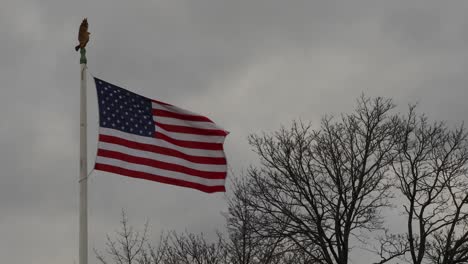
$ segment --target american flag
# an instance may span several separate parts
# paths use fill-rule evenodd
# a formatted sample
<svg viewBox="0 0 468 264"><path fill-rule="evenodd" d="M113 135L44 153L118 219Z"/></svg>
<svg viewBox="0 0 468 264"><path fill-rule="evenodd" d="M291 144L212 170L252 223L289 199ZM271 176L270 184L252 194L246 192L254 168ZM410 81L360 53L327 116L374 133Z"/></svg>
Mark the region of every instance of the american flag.
<svg viewBox="0 0 468 264"><path fill-rule="evenodd" d="M223 146L224 140L228 133L206 117L169 104L147 98L124 89L94 77L96 85L99 109L99 138L95 169L131 177L138 178L195 189L209 193L225 191L225 180L227 172L227 164Z"/></svg>

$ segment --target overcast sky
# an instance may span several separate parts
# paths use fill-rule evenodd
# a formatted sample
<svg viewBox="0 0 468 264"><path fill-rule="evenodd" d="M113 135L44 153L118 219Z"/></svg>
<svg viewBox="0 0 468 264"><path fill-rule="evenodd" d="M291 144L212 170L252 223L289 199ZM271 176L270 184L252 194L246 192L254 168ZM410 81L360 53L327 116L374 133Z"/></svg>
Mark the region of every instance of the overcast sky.
<svg viewBox="0 0 468 264"><path fill-rule="evenodd" d="M358 96L363 92L367 95L392 97L403 108L407 103L420 102L420 109L432 118L447 121L454 125L468 119L468 66L468 21L466 17L468 1L416 1L210 0L95 0L91 1L35 0L2 0L0 10L0 119L0 255L3 263L70 264L78 260L79 88L79 54L73 49L77 42L77 31L82 18L88 16L91 39L88 45L88 68L93 75L146 96L177 105L209 116L231 133L226 140L226 150L232 170L238 175L257 160L246 141L248 134L275 130L295 119L301 119L317 125L322 115L351 111ZM121 208L126 209L134 226L141 226L148 218L155 237L161 230L172 230L213 233L215 229L223 229L224 219L220 212L227 210L223 194L207 194L193 190L96 172L89 179L89 231L90 263L97 263L91 248L103 248L105 234L113 232L118 226ZM93 167L97 136L97 116L95 87L88 76L89 168ZM359 256L353 255L352 263L366 263Z"/></svg>

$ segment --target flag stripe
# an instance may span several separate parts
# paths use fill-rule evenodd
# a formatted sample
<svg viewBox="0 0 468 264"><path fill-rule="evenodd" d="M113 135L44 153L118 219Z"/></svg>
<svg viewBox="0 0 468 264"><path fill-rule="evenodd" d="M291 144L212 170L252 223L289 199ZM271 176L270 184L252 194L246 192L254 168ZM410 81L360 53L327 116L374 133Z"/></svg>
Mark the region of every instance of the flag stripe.
<svg viewBox="0 0 468 264"><path fill-rule="evenodd" d="M102 149L98 149L98 156L103 157L119 160L134 164L138 164L152 167L153 168L182 173L190 176L194 176L203 178L208 179L224 179L226 175L226 171L221 172L211 171L203 171L179 165L176 162L172 163L165 162L148 158L130 155L126 153Z"/></svg>
<svg viewBox="0 0 468 264"><path fill-rule="evenodd" d="M99 170L131 177L154 181L167 184L196 189L203 192L210 193L221 192L225 192L224 184L216 186L208 186L201 184L174 179L143 172L139 171L131 170L118 167L110 165L96 163L95 168L97 170Z"/></svg>
<svg viewBox="0 0 468 264"><path fill-rule="evenodd" d="M166 131L171 132L187 134L190 134L191 138L193 135L212 136L223 136L222 140L224 140L224 136L226 136L226 132L222 130L206 129L197 128L193 127L182 126L176 125L164 124L157 122L155 122L156 125ZM216 140L220 140L217 137Z"/></svg>
<svg viewBox="0 0 468 264"><path fill-rule="evenodd" d="M159 124L174 125L204 129L212 129L219 130L219 126L218 128L214 123L203 121L193 121L177 119L178 118L167 117L156 115L158 116L153 116L153 120ZM224 132L223 130L224 134L226 134L225 130Z"/></svg>
<svg viewBox="0 0 468 264"><path fill-rule="evenodd" d="M159 125L155 125L155 129L157 133L158 132L176 140L189 141L204 143L223 143L225 138L225 136L217 136L211 135L213 136L205 135L200 135L184 133L174 132L168 131L160 126ZM204 147L199 147L202 148Z"/></svg>
<svg viewBox="0 0 468 264"><path fill-rule="evenodd" d="M153 99L150 100L153 102L159 104L168 106L172 106L173 105L164 102Z"/></svg>
<svg viewBox="0 0 468 264"><path fill-rule="evenodd" d="M157 138L176 145L179 146L187 148L199 149L212 150L223 150L223 144L219 143L213 143L201 142L182 140L175 139L168 136L159 132L155 132L155 137Z"/></svg>
<svg viewBox="0 0 468 264"><path fill-rule="evenodd" d="M212 150L191 148L187 148L176 145L163 140L152 137L146 137L124 132L114 129L100 127L99 130L100 136L100 140L104 140L106 142L119 144L124 145L127 143L122 143L127 141L134 143L138 143L145 144L145 150L156 152L151 148L147 148L151 145L154 145L156 147L160 147L166 149L171 149L176 152L180 152L182 156L184 155L189 156L205 158L225 158L224 152L221 150ZM124 141L119 141L118 138L120 138ZM188 157L187 160L191 160ZM153 149L156 150L157 148Z"/></svg>
<svg viewBox="0 0 468 264"><path fill-rule="evenodd" d="M154 104L152 114L155 116L167 117L176 118L181 120L194 121L209 122L213 123L212 122L211 120L203 116L202 116L183 114L172 112L161 108L163 107L158 108L154 108Z"/></svg>
<svg viewBox="0 0 468 264"><path fill-rule="evenodd" d="M180 117L195 118L204 119L199 121L201 121L205 120L209 122L213 122L214 123L212 120L207 117L198 114L175 106L169 105L164 105L153 102L152 107L153 111L156 110L162 110L176 114L180 116ZM180 118L183 119L185 118Z"/></svg>
<svg viewBox="0 0 468 264"><path fill-rule="evenodd" d="M96 163L109 165L131 170L143 172L161 176L178 180L181 180L189 182L201 184L209 186L223 185L226 179L210 179L189 175L182 173L163 169L155 168L150 166L128 162L122 160L105 157L98 156L96 159Z"/></svg>
<svg viewBox="0 0 468 264"><path fill-rule="evenodd" d="M99 149L114 151L122 153L126 153L130 155L145 158L147 158L164 162L169 162L173 163L190 168L198 170L205 171L226 172L226 164L212 164L191 162L181 158L168 155L165 153L162 154L128 147L116 144L109 143L103 142L99 142Z"/></svg>
<svg viewBox="0 0 468 264"><path fill-rule="evenodd" d="M134 149L143 151L147 152L163 154L167 156L177 157L178 158L195 163L204 164L222 165L226 164L226 159L223 157L205 157L188 155L182 152L169 148L162 147L155 145L140 143L132 141L117 137L105 135L99 135L100 144L108 144L119 145L130 149Z"/></svg>

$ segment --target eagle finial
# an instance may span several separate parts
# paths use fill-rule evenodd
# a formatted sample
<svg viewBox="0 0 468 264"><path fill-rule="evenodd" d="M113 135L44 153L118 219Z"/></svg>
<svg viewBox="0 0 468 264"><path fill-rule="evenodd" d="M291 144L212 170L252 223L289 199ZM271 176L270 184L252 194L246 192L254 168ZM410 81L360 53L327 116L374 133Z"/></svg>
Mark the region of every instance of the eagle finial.
<svg viewBox="0 0 468 264"><path fill-rule="evenodd" d="M78 39L79 43L80 44L76 46L75 49L77 51L80 49L84 49L86 46L89 40L90 32L88 32L88 25L87 18L84 18L79 28Z"/></svg>

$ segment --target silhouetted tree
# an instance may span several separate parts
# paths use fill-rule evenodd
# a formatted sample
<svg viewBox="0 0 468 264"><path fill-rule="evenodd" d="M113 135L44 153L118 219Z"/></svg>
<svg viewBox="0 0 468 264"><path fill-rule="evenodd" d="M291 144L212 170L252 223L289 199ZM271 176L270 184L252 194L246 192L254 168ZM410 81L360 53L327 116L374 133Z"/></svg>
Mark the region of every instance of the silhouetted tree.
<svg viewBox="0 0 468 264"><path fill-rule="evenodd" d="M192 264L285 264L300 263L348 264L351 249L358 244L380 257L376 264L399 261L407 263L468 264L468 132L461 126L452 130L443 122L429 122L425 116L417 114L413 105L405 116L390 113L395 108L391 100L380 98L371 99L361 96L354 111L337 119L325 117L317 129L298 121L289 128L283 128L275 133L249 136L249 142L261 159L260 166L250 168L244 178L235 181L228 196L227 229L226 236L219 233L216 240L208 241L203 234L169 232L161 236L159 245L153 246L147 238L147 224L142 232L137 232L129 226L124 212L122 215L122 226L115 238L107 237L106 257L95 249L98 260L103 264ZM385 218L380 212L390 206L403 207L406 218L406 231L402 234L392 234L385 226ZM393 197L398 192L403 195Z"/></svg>
<svg viewBox="0 0 468 264"><path fill-rule="evenodd" d="M225 239L221 233L217 233L217 239L213 241L208 241L203 234L184 233L170 232L160 236L159 243L155 247L147 237L148 225L144 226L143 232L137 231L129 225L127 215L122 211L121 229L116 231L114 237L107 236L107 240L105 254L94 249L98 260L103 264L115 263L120 264L228 264L292 264L311 263L307 254L288 245L281 243L282 239L275 239L263 238L257 235L255 230L251 228L253 219L249 217L245 210L245 203L240 195L244 181L240 181L235 186L236 194L229 199L228 235Z"/></svg>
<svg viewBox="0 0 468 264"><path fill-rule="evenodd" d="M426 263L426 262L442 264L468 263L468 176L467 172L468 150L468 143L467 132L463 126L453 130L448 129L447 125L441 122L431 122L423 115L417 115L412 105L404 124L404 132L398 146L398 163L394 163L394 171L399 181L398 188L406 199L404 207L407 218L407 237L410 248L410 262L414 264Z"/></svg>
<svg viewBox="0 0 468 264"><path fill-rule="evenodd" d="M145 224L143 232L136 231L133 227L129 225L125 211L122 211L121 225L121 229L116 232L116 238L111 238L108 234L107 237L106 250L105 250L107 257L96 249L94 251L98 260L103 264L108 264L112 263L119 264L159 264L166 263L163 261L168 245L168 237L161 235L160 243L155 248L148 240L147 234L148 228L148 223ZM109 257L111 261L108 260Z"/></svg>
<svg viewBox="0 0 468 264"><path fill-rule="evenodd" d="M161 236L159 242L156 247L149 241L147 236L148 226L146 223L143 232L136 231L129 225L127 215L122 211L121 227L119 231L116 231L116 237L112 238L107 235L106 251L106 255L94 249L97 259L103 264L108 264L112 263L119 264L190 264L194 263L199 264L226 264L228 256L225 245L222 241L221 236L217 236L219 240L211 243L206 241L203 234L197 235L189 233L177 234L175 231Z"/></svg>
<svg viewBox="0 0 468 264"><path fill-rule="evenodd" d="M400 132L400 118L396 115L391 115L390 111L394 108L392 101L381 98L369 99L362 96L358 101L355 112L343 116L336 122L331 118L324 118L319 129L314 130L308 125L295 122L290 129L284 128L273 134L254 135L249 138L250 143L261 158L261 167L249 169L248 175L252 180L247 201L254 212L260 216L255 218L258 231L264 238L284 238L294 243L296 247L304 252L317 263L340 264L348 263L350 248L350 237L353 236L362 242L362 232L382 229L381 209L389 205L390 189L392 185L390 170L396 155L396 139Z"/></svg>
<svg viewBox="0 0 468 264"><path fill-rule="evenodd" d="M224 242L229 253L229 263L236 264L255 264L259 263L266 264L311 263L311 259L307 254L303 254L302 250L298 250L294 243L292 243L283 237L263 236L258 231L258 226L254 225L259 221L255 218L262 217L249 204L250 195L248 191L252 181L243 177L233 182L232 187L232 193L228 199L228 214L226 215L228 236Z"/></svg>
<svg viewBox="0 0 468 264"><path fill-rule="evenodd" d="M208 242L205 238L203 234L197 235L190 233L177 234L175 231L169 234L169 245L165 253L164 259L164 263L171 264L223 264L227 263L228 253L220 235L218 235L218 240L213 242Z"/></svg>

